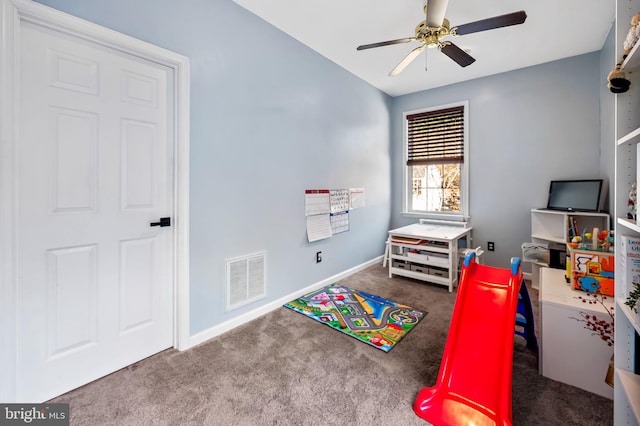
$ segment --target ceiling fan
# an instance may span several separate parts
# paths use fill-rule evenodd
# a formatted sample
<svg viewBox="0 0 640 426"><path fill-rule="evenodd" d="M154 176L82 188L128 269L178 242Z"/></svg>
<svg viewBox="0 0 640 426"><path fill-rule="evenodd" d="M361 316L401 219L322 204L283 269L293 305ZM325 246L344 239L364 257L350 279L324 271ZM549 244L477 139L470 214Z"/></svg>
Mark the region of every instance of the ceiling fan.
<svg viewBox="0 0 640 426"><path fill-rule="evenodd" d="M520 11L472 22L450 28L450 23L444 17L449 0L427 0L424 8L426 17L424 21L420 22L415 29L415 36L357 46L357 51L373 48L416 41L424 43L415 48L408 54L390 71L389 76L395 76L399 74L426 48L438 47L440 51L464 68L476 60L466 52L450 41L442 41L443 36L457 36L525 23L527 16L525 11Z"/></svg>

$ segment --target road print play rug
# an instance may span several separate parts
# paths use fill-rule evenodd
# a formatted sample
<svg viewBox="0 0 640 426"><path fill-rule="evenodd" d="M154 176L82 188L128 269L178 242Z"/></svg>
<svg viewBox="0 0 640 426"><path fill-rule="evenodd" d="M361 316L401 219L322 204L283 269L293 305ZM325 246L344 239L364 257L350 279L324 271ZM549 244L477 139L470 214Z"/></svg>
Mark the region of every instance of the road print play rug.
<svg viewBox="0 0 640 426"><path fill-rule="evenodd" d="M307 294L284 305L284 306L309 317L386 352L390 351L426 314L410 307L387 300L377 296L336 284L333 284Z"/></svg>

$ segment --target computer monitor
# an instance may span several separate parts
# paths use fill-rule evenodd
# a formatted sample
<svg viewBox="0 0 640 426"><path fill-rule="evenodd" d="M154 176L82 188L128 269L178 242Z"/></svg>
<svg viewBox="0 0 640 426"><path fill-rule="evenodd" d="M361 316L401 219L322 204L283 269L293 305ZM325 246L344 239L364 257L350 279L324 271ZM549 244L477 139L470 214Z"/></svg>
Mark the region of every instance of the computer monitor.
<svg viewBox="0 0 640 426"><path fill-rule="evenodd" d="M606 191L604 185L603 179L586 179L584 180L552 180L550 184L547 208L553 210L571 211L598 212L602 210Z"/></svg>

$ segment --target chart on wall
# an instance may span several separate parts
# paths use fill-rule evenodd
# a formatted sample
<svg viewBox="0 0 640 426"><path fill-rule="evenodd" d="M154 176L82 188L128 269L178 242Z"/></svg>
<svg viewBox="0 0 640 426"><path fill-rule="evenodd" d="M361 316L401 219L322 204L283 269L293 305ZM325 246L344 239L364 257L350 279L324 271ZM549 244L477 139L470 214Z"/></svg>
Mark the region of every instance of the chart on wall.
<svg viewBox="0 0 640 426"><path fill-rule="evenodd" d="M349 210L360 207L364 207L364 188L352 188L348 189L307 189L305 192L305 206L306 224L308 241L312 242L332 237L334 235L348 231L350 229L349 218Z"/></svg>

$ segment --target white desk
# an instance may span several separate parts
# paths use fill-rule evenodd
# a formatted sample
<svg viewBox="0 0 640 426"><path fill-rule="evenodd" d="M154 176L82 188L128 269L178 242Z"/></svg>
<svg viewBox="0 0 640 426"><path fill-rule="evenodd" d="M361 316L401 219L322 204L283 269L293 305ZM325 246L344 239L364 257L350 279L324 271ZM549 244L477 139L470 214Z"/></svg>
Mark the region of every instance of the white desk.
<svg viewBox="0 0 640 426"><path fill-rule="evenodd" d="M584 328L584 324L571 318L581 318L580 311L606 320L610 320L604 308L599 304L591 304L583 303L578 296L588 297L586 293L572 288L565 282L565 270L542 267L540 277L539 305L540 311L539 368L543 376L577 387L608 398L613 399L613 389L604 382L608 364L614 350L590 330ZM611 308L613 304L613 298L608 298L604 304Z"/></svg>
<svg viewBox="0 0 640 426"><path fill-rule="evenodd" d="M450 293L458 279L458 240L466 238L466 247L471 247L471 227L416 223L389 231L388 246L389 276L398 275L409 277L448 286Z"/></svg>

